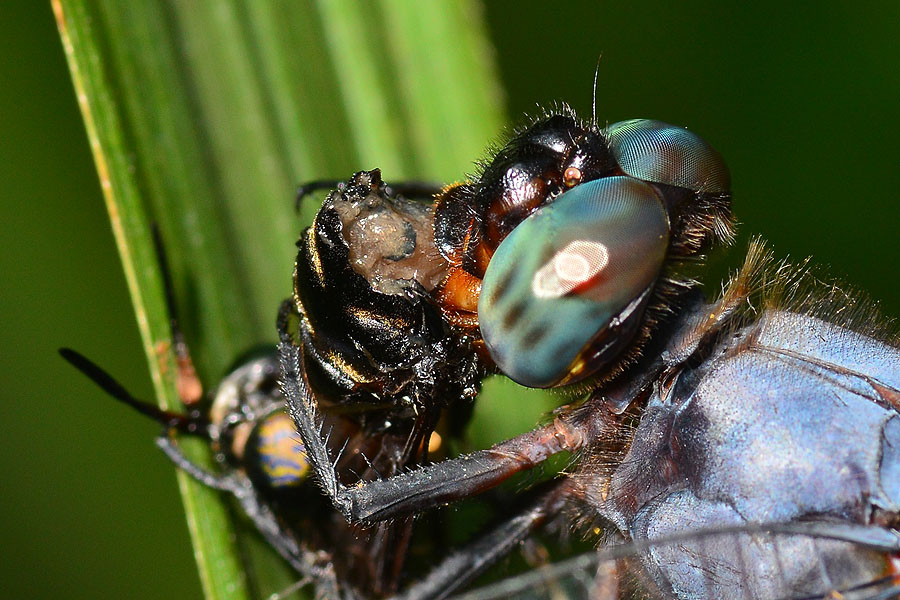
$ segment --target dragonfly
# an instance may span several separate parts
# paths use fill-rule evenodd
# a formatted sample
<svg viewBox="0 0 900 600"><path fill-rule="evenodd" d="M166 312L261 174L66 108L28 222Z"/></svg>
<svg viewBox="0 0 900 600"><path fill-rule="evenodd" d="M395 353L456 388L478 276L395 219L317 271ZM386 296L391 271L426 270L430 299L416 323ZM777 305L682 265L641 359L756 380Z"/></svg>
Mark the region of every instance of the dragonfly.
<svg viewBox="0 0 900 600"><path fill-rule="evenodd" d="M337 478L319 427L321 395L314 384L324 370L349 393L363 391L369 378L343 367L357 359L377 371L379 346L368 341L366 357L327 355L315 346L318 328L307 281L323 271L318 252L332 248L340 230L304 233L295 274L295 298L282 306L281 334L282 389L316 475L335 508L351 523L373 524L417 513L481 493L563 451L576 457L571 467L529 493L531 504L456 552L401 594L406 598L445 598L457 592L547 523L565 518L598 538L601 551L588 557L593 567L627 554L631 560L594 570L585 597L614 598L645 594L683 598L895 597L896 519L900 510L898 412L900 401L900 352L886 325L866 301L836 285L823 284L801 267L776 262L760 240L751 244L744 264L714 301L708 301L684 271L712 246L732 238L728 171L721 157L697 135L661 122L635 119L601 128L564 110L545 114L510 140L471 182L436 189L434 210L426 215L434 245L445 262L433 278L416 271L414 301L438 306L449 336L460 335L479 357L478 369L499 371L525 386L582 388L579 399L560 408L548 423L487 449L351 485ZM430 395L386 394L382 383L373 397L387 406L404 399L418 418L435 419ZM420 254L435 257L429 242L416 237L401 260ZM372 312L367 314L348 327L370 327ZM400 246L389 236L377 241L390 250ZM356 273L375 281L373 269ZM610 542L624 542L610 554ZM353 216L340 222L352 229ZM288 330L291 316L299 332ZM365 232L355 241L366 247Z"/></svg>
<svg viewBox="0 0 900 600"><path fill-rule="evenodd" d="M405 583L402 598L443 598L458 591L550 521L569 521L599 541L599 552L559 566L547 589L557 593L575 580L586 597L629 597L638 592L678 598L756 597L769 598L892 593L895 519L894 458L898 360L896 346L866 303L834 285L809 295L821 285L799 269L775 262L760 241L752 244L745 265L710 303L687 273L707 248L732 236L728 174L721 157L697 135L657 121L632 120L601 128L565 111L544 114L502 148L475 181L451 186L385 185L377 171L358 173L332 193L300 240L294 297L283 305L279 319L280 391L272 384L273 358L264 358L266 410L256 417L244 399L226 422L260 428L283 397L303 443L303 457L335 510L318 510L341 536L309 540L324 522L284 527L293 508L261 495L267 480L253 477L273 454L222 456L236 468L221 475L197 471L165 434L159 443L177 465L208 485L234 494L273 546L323 594L388 595ZM549 423L483 451L435 462L430 443L445 416L465 415L485 374L497 371L532 387L580 386L582 398L559 409ZM482 492L562 451L577 456L569 470L523 494L527 506L440 562L439 546L429 546L436 569L414 577L403 567L412 529L407 517ZM164 427L218 439L219 420L164 414ZM79 366L115 396L145 412L152 412L90 365ZM352 541L360 525L376 532L373 544ZM369 589L351 579L358 566L369 572L360 579L382 587ZM409 203L402 195L434 196L424 203ZM526 584L502 583L505 596Z"/></svg>

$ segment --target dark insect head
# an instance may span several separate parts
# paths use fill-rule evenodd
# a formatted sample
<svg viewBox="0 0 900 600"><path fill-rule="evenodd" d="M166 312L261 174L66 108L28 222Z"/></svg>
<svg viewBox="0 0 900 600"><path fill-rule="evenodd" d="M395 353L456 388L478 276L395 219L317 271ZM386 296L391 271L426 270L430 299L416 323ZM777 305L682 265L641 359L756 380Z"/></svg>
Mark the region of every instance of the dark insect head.
<svg viewBox="0 0 900 600"><path fill-rule="evenodd" d="M435 241L451 268L438 294L450 321L471 329L477 325L491 358L503 374L530 387L557 387L598 375L605 378L618 374L636 355L657 324L670 311L673 300L692 282L678 271L683 262L696 257L712 244L731 241L730 180L724 161L704 140L687 130L656 121L637 119L613 124L603 129L581 122L570 110L547 114L514 136L471 182L454 186L439 194L435 214Z"/></svg>
<svg viewBox="0 0 900 600"><path fill-rule="evenodd" d="M557 387L588 379L602 382L619 374L639 356L642 347L694 282L684 268L714 244L731 242L730 179L723 159L702 138L680 127L637 118L603 127L581 121L564 106L541 117L515 134L470 181L441 188L415 187L416 192L436 191L432 203L405 199L383 183L379 171L359 172L332 193L298 243L294 300L301 319L300 333L314 386L324 392L330 384L338 395L368 391L376 402L388 395L428 395L411 389L431 384L409 374L413 365L456 360L474 348L480 363L469 371L478 372L493 368L529 387ZM300 187L303 195L321 184Z"/></svg>

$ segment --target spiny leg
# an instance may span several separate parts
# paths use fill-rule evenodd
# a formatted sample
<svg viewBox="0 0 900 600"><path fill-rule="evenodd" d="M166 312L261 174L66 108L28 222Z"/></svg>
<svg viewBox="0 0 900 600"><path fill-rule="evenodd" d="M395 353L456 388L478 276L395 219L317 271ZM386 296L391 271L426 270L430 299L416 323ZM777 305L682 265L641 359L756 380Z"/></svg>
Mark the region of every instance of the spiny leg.
<svg viewBox="0 0 900 600"><path fill-rule="evenodd" d="M306 378L301 347L294 345L287 327L287 319L295 312L289 301L285 301L279 314L279 328L282 340L278 347L282 368L282 392L287 400L290 413L304 442L308 457L316 473L318 481L337 509L351 522L374 522L418 512L481 492L497 485L516 473L532 468L558 452L579 450L584 437L576 425L558 418L549 424L496 445L489 449L447 460L382 479L345 486L339 480L322 434L320 417Z"/></svg>
<svg viewBox="0 0 900 600"><path fill-rule="evenodd" d="M283 529L278 520L267 504L261 501L259 495L249 478L237 471L228 475L219 475L211 472L198 465L185 456L179 446L167 436L163 435L156 439L157 445L177 467L205 486L232 494L239 502L245 514L268 543L300 574L315 581L317 585L335 577L328 568L317 565L318 561L314 553L299 547L296 540Z"/></svg>
<svg viewBox="0 0 900 600"><path fill-rule="evenodd" d="M423 579L399 596L396 600L442 600L458 592L491 566L508 554L521 542L548 520L561 511L574 487L571 480L549 482L550 489L539 492L538 499L514 516L450 555Z"/></svg>

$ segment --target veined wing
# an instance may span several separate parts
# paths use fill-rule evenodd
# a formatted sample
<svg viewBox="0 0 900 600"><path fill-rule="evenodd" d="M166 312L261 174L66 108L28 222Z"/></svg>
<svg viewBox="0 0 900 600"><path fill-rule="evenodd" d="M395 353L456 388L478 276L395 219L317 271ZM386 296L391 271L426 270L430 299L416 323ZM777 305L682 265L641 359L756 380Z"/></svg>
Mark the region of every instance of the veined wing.
<svg viewBox="0 0 900 600"><path fill-rule="evenodd" d="M627 598L664 598L644 572L644 566L667 555L666 549L676 549L685 569L700 570L710 574L705 586L689 596L698 600L711 600L722 597L715 590L721 590L722 578L732 577L747 582L743 589L765 589L765 582L759 579L771 578L772 589L784 589L788 574L798 562L810 565L809 556L814 557L815 568L810 570L801 587L789 596L743 594L741 598L767 600L810 600L817 598L868 600L885 600L900 597L900 577L886 572L867 577L876 561L889 565L900 550L900 536L896 530L881 527L828 522L800 522L780 524L756 525L709 529L667 538L605 545L596 551L583 554L500 581L455 597L461 600L488 600L499 598L566 600L617 600ZM767 564L775 568L761 570L757 551L764 547L770 554ZM848 582L854 573L863 578L841 584L834 581L838 576ZM809 553L799 562L797 552ZM846 556L854 556L858 560L848 561ZM679 565L668 564L670 570Z"/></svg>

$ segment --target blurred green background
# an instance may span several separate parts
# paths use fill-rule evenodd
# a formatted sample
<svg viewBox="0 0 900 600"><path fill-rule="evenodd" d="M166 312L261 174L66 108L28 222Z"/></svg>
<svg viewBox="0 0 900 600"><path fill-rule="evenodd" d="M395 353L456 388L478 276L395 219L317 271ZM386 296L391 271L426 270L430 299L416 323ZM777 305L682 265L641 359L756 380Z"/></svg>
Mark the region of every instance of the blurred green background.
<svg viewBox="0 0 900 600"><path fill-rule="evenodd" d="M151 443L157 427L107 399L55 355L57 346L73 346L99 361L142 397L153 394L80 117L49 6L39 2L0 3L0 206L3 230L2 272L3 358L0 504L4 515L0 594L10 597L200 597L200 591L171 467ZM714 3L565 3L493 2L484 7L512 121L553 100L567 100L584 115L589 112L594 65L602 53L596 108L601 121L646 116L690 127L720 150L731 167L743 245L749 232L763 233L780 255L812 256L834 274L870 292L888 314L900 315L900 284L891 264L900 257L898 233L900 52L895 39L900 6L885 3L872 10L835 3L816 4L815 13L774 4L739 8ZM717 261L719 268L737 262L739 251ZM308 173L310 179L347 173Z"/></svg>

